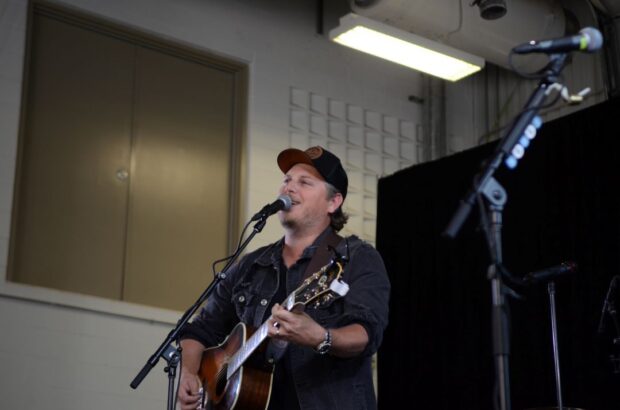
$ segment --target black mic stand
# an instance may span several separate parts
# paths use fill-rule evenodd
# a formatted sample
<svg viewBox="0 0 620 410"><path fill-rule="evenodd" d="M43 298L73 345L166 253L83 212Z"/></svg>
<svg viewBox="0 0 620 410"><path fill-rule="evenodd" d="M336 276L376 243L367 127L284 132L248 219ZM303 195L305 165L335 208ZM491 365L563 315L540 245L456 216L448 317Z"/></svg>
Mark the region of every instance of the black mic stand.
<svg viewBox="0 0 620 410"><path fill-rule="evenodd" d="M563 410L563 405L560 374L559 355L557 328L556 308L555 299L555 283L551 280L547 286L549 296L550 308L551 329L552 333L552 344L554 360L554 365L556 384L556 396L559 410Z"/></svg>
<svg viewBox="0 0 620 410"><path fill-rule="evenodd" d="M620 324L618 320L617 313L615 306L615 302L610 301L608 308L609 313L615 326L616 332L616 336L613 340L613 343L616 349L620 350ZM614 374L620 374L620 353L613 355L615 354L610 355L610 360L612 364Z"/></svg>
<svg viewBox="0 0 620 410"><path fill-rule="evenodd" d="M479 203L481 220L490 219L490 223L483 223L490 253L491 263L488 270L488 278L491 282L493 306L492 321L493 353L495 360L496 381L499 393L499 409L504 410L511 410L509 376L509 326L505 296L514 292L504 285L502 279L511 277L502 265L501 235L502 219L502 211L508 198L504 188L492 177L507 155L511 154L528 125L531 123L547 97L550 86L556 82L566 63L567 53L552 55L538 86L527 102L520 115L499 143L498 147L483 169L474 179L473 187L462 201L443 234L448 237L454 238L469 215L475 202ZM485 214L483 197L489 203L489 217Z"/></svg>
<svg viewBox="0 0 620 410"><path fill-rule="evenodd" d="M495 360L496 384L498 391L501 410L510 408L509 369L509 362L508 358L510 353L509 339L509 325L505 291L505 287L502 281L502 276L506 274L503 262L501 239L502 219L502 212L507 199L506 190L491 176L481 193L488 202L488 217L485 213L484 204L481 197L477 197L491 259L491 263L488 268L487 277L491 282L492 304L492 331L493 355Z"/></svg>
<svg viewBox="0 0 620 410"><path fill-rule="evenodd" d="M615 328L616 333L616 337L613 338L613 346L620 350L620 323L617 316L616 304L614 299L615 295L614 292L617 285L617 281L620 281L620 276L617 275L612 278L604 303L600 321L598 331L598 333L603 333L605 313L609 313ZM616 374L620 374L620 353L616 354L611 354L609 357L612 364L613 372Z"/></svg>
<svg viewBox="0 0 620 410"><path fill-rule="evenodd" d="M262 231L265 225L268 216L261 216L254 226L252 232L238 248L228 261L222 271L216 274L213 281L203 292L196 301L183 315L159 347L146 363L138 374L129 385L135 390L146 376L158 362L161 357L169 364L163 369L168 375L168 387L167 410L174 410L174 382L176 375L176 368L180 358L181 350L179 340L179 335L190 319L207 299L220 281L226 278L229 269L256 234Z"/></svg>

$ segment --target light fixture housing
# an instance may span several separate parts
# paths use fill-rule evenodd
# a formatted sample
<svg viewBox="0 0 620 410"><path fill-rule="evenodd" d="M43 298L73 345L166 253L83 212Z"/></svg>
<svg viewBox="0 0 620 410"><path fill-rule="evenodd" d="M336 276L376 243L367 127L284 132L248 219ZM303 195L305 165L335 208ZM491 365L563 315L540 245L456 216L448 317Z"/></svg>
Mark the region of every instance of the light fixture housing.
<svg viewBox="0 0 620 410"><path fill-rule="evenodd" d="M484 59L451 47L399 29L353 13L350 13L340 18L340 25L331 31L329 35L331 40L338 43L414 69L450 81L456 81L481 70L484 66Z"/></svg>

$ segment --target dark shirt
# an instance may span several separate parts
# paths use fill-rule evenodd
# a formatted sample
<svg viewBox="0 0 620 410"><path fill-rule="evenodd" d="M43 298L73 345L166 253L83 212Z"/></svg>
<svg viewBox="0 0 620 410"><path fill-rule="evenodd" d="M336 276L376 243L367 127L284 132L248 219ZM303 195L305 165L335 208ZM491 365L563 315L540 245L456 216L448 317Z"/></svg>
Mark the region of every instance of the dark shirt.
<svg viewBox="0 0 620 410"><path fill-rule="evenodd" d="M372 379L371 357L380 346L388 318L388 305L390 286L382 259L374 248L353 235L343 240L337 248L338 253L351 257L344 270L343 279L351 288L344 297L337 299L326 308L307 309L306 313L325 328L337 328L356 323L364 327L368 335L369 342L362 354L349 358L339 358L332 355L320 355L312 348L289 344L287 352L290 368L286 367L286 361L280 361L277 366L281 366L295 390L302 410L360 410L377 408ZM239 321L258 328L269 315L270 307L274 302L280 280L283 239L273 244L259 249L245 256L218 285L199 315L184 330L182 338L192 338L207 346L219 345ZM300 259L290 267L286 275L287 293L292 292L299 284L311 258L317 248L317 243L325 235L327 230L312 245L305 249ZM269 409L290 410L273 400Z"/></svg>
<svg viewBox="0 0 620 410"><path fill-rule="evenodd" d="M286 409L289 410L300 410L299 403L293 379L289 376L291 373L291 359L287 349L276 365L274 371L270 401L268 410ZM278 289L271 302L263 318L263 322L270 318L272 306L276 303L281 303L287 298L288 294L286 287L287 269L282 258L280 261L280 273Z"/></svg>

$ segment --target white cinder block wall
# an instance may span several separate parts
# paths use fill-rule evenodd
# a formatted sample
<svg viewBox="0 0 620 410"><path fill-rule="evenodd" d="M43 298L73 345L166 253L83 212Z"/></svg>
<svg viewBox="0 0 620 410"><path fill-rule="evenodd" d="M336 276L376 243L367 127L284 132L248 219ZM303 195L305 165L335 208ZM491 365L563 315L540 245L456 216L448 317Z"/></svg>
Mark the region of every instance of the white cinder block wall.
<svg viewBox="0 0 620 410"><path fill-rule="evenodd" d="M144 409L165 408L167 382L161 361L135 392L129 388L129 383L177 320L179 313L79 295L9 283L5 279L12 207L23 67L27 6L27 0L0 0L0 273L0 361L2 365L0 384L0 410L43 408L50 410L85 409ZM420 107L406 100L409 94L421 95L420 76L412 71L350 51L315 33L315 5L313 1L189 0L65 0L58 3L176 42L245 62L249 65L249 89L246 179L247 192L242 211L242 219L274 199L281 176L275 164L275 155L289 144L289 107L291 87L303 90L417 124L420 117ZM277 222L271 221L252 247L274 240L280 233Z"/></svg>

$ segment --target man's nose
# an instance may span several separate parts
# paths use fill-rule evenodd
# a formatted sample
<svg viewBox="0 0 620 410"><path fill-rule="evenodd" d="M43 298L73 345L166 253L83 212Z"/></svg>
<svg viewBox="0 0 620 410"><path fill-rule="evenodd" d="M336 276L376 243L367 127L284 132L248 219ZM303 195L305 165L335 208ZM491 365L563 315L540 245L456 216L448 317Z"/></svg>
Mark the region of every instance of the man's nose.
<svg viewBox="0 0 620 410"><path fill-rule="evenodd" d="M292 181L287 181L283 187L283 193L286 193L295 192L295 188L296 184Z"/></svg>

